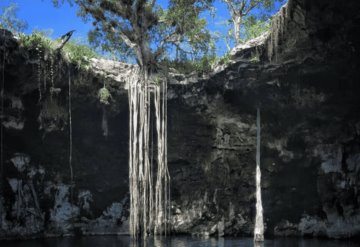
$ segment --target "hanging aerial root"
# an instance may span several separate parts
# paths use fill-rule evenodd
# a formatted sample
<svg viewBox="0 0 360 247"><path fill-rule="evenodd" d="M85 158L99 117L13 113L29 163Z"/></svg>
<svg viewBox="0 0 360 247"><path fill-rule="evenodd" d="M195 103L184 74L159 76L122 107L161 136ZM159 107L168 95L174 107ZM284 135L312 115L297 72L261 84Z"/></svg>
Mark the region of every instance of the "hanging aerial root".
<svg viewBox="0 0 360 247"><path fill-rule="evenodd" d="M264 241L264 232L263 215L263 211L261 193L261 180L260 159L260 133L261 129L260 124L260 110L258 107L257 112L257 136L256 157L256 214L255 223L254 236L254 240L255 242L259 242Z"/></svg>
<svg viewBox="0 0 360 247"><path fill-rule="evenodd" d="M170 179L169 173L167 168L166 145L166 82L160 84L152 83L146 72L136 69L128 79L129 107L129 176L130 198L130 234L134 237L141 235L146 236L149 234L162 234L168 231L169 212L170 187L169 183ZM150 144L154 142L153 135L149 134L153 127L150 120L152 119L151 102L152 98L154 107L156 123L155 125L156 135L157 170L153 165L153 153L150 154ZM157 173L156 178L156 182L152 180L155 169ZM152 185L155 182L155 189ZM153 145L151 145L151 150L153 150ZM150 96L153 92L153 97Z"/></svg>

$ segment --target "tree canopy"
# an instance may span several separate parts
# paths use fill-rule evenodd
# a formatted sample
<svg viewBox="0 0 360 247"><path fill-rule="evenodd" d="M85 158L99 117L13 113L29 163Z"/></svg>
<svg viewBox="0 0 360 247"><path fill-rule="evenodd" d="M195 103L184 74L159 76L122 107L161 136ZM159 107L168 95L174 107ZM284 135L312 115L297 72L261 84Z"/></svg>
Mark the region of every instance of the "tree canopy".
<svg viewBox="0 0 360 247"><path fill-rule="evenodd" d="M265 21L270 17L263 13L273 9L276 2L282 2L285 0L221 0L226 4L231 17L230 21L234 28L229 33L235 41L236 45L240 44L244 41L255 36L260 34L266 30L268 25L270 24ZM242 28L243 30L243 36L242 33Z"/></svg>
<svg viewBox="0 0 360 247"><path fill-rule="evenodd" d="M27 28L27 23L24 21L17 18L17 12L18 8L17 4L13 3L11 3L11 4L2 8L0 12L0 28L4 28L9 30L13 32L20 32Z"/></svg>
<svg viewBox="0 0 360 247"><path fill-rule="evenodd" d="M89 40L98 47L102 47L105 50L119 52L128 56L133 55L140 67L146 70L155 70L159 61L166 55L176 52L176 57L196 57L209 51L211 40L210 32L206 28L207 21L203 18L200 18L200 14L204 11L210 8L212 0L170 0L168 8L164 9L153 0L69 0L69 2L77 4L80 8L79 14L84 17L92 17L94 29L89 34ZM59 4L59 0L53 0L56 6Z"/></svg>

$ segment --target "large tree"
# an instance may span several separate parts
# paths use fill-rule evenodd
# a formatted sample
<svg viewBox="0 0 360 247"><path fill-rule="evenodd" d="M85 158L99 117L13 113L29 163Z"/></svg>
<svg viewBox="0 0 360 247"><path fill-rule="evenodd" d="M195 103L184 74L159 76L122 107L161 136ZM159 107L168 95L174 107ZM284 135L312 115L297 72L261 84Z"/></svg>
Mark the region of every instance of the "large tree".
<svg viewBox="0 0 360 247"><path fill-rule="evenodd" d="M115 52L135 57L138 65L144 70L153 68L164 56L171 57L175 51L180 52L194 58L207 53L211 39L210 33L206 28L207 23L206 19L200 18L200 14L209 8L212 0L169 0L167 8L163 9L155 0L68 0L68 2L77 4L80 8L79 14L85 18L89 17L93 22L94 29L89 34L89 39L95 45L102 48L107 51ZM57 5L65 0L51 0Z"/></svg>
<svg viewBox="0 0 360 247"><path fill-rule="evenodd" d="M228 9L231 17L231 21L233 26L232 34L235 41L236 45L242 44L244 39L241 36L241 29L245 23L245 18L251 16L251 19L247 20L248 24L252 23L256 24L255 20L264 17L254 10L273 10L275 2L281 2L284 0L221 0L226 3Z"/></svg>
<svg viewBox="0 0 360 247"><path fill-rule="evenodd" d="M130 201L130 231L133 236L163 233L168 231L170 203L170 178L167 166L167 147L166 100L167 90L166 79L159 76L151 76L161 70L159 65L162 58L175 50L187 54L194 55L199 50L206 51L210 36L205 28L206 21L199 18L201 12L207 9L211 0L170 0L166 11L156 4L156 0L73 0L80 8L80 15L93 18L94 29L90 34L90 40L108 50L117 50L135 57L138 66L129 74L127 80L129 95L129 173ZM153 179L153 171L155 167L151 158L151 137L149 133L151 128L155 128L156 170L156 178ZM152 126L150 119L156 119L156 123Z"/></svg>

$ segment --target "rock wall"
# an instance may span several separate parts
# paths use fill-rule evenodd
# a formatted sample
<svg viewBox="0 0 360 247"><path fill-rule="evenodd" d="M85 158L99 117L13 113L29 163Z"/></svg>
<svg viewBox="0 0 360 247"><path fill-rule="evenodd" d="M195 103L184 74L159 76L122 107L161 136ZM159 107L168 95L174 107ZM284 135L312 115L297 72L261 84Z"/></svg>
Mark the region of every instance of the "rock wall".
<svg viewBox="0 0 360 247"><path fill-rule="evenodd" d="M360 173L360 72L359 68L360 42L356 35L360 30L359 5L357 1L290 1L275 18L271 33L234 50L229 65L220 65L205 79L187 78L179 75L171 77L168 95L168 159L171 177L172 217L172 229L174 233L241 236L252 235L255 215L255 166L256 108L260 106L262 121L261 165L264 210L267 235L286 236L321 236L333 238L359 237L360 215L359 177ZM79 234L117 234L127 232L128 198L128 104L124 79L130 65L104 60L92 60L90 71L82 71L60 59L56 66L55 88L61 89L52 102L56 102L56 107L49 103L46 109L57 109L48 121L38 120L51 93L48 88L39 104L37 57L30 51L24 50L11 35L0 31L0 58L5 53L5 110L1 117L4 130L4 159L1 188L0 211L0 238L11 238ZM69 70L72 82L73 156L74 183L71 184L69 166L68 75ZM103 106L96 95L105 82L112 96L110 105ZM42 64L49 64L44 57ZM255 54L261 60L253 60Z"/></svg>
<svg viewBox="0 0 360 247"><path fill-rule="evenodd" d="M279 235L309 235L335 237L348 237L358 234L359 196L358 191L359 179L358 166L360 122L359 115L359 87L353 80L360 75L353 70L345 80L344 73L333 69L343 67L342 62L333 66L322 64L306 63L276 66L247 64L242 64L242 71L246 71L224 85L221 76L184 90L192 92L188 94L178 88L174 88L174 98L169 101L179 105L188 105L192 121L187 122L183 109L174 122L181 122L182 129L175 124L168 129L181 134L181 141L178 136L169 134L169 150L171 157L169 165L172 169L181 164L177 171L172 171L175 194L180 196L178 213L175 224L181 232L182 226L195 228L191 232L213 233L214 226L225 219L225 234L250 234L253 228L255 205L255 115L257 106L261 107L262 121L262 187L265 218L267 233ZM231 74L237 71L237 66L233 66L223 73ZM289 229L297 229L289 233ZM194 213L202 212L199 216Z"/></svg>
<svg viewBox="0 0 360 247"><path fill-rule="evenodd" d="M4 86L5 90L4 105L4 114L0 117L4 132L3 138L4 148L0 205L1 219L0 238L23 238L39 236L67 235L76 233L93 234L113 234L127 231L126 223L128 200L128 161L128 120L127 96L124 86L117 74L128 70L131 66L115 62L95 59L91 61L91 68L88 72L81 70L59 55L51 69L51 58L47 56L38 56L37 50L21 47L11 33L0 30L1 58L5 54ZM68 82L70 78L72 87L72 164L74 172L74 184L71 183L69 161L70 150L68 100ZM98 97L98 91L105 83L112 96L109 106L101 104ZM107 136L103 130L106 123ZM39 84L39 73L42 77ZM40 71L37 64L41 64ZM42 93L40 98L39 87ZM51 76L53 70L55 76Z"/></svg>

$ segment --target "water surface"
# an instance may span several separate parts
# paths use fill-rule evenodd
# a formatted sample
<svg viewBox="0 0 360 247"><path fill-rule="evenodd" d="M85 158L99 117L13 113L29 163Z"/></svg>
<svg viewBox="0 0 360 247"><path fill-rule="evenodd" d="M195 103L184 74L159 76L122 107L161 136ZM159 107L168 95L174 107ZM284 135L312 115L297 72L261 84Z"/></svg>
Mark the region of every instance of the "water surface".
<svg viewBox="0 0 360 247"><path fill-rule="evenodd" d="M0 242L0 247L254 247L253 239L249 238L198 238L186 236L148 238L146 241L141 240L137 241L133 241L129 236L91 236L89 237L74 237L54 238L33 240L15 241L10 241ZM286 238L282 239L265 240L265 242L255 246L256 247L355 247L360 246L356 243L351 241L325 240L317 239L307 239Z"/></svg>

